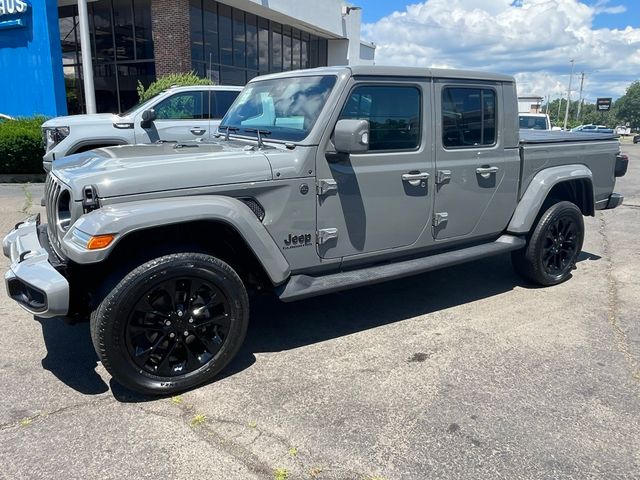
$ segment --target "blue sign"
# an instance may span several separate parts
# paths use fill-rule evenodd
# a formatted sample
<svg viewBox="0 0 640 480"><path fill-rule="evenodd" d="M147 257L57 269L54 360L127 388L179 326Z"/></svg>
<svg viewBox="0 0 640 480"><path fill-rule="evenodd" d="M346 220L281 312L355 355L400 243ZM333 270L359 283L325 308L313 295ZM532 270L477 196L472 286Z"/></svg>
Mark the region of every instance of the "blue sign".
<svg viewBox="0 0 640 480"><path fill-rule="evenodd" d="M58 0L8 0L0 0L0 84L2 88L0 95L0 113L16 117L21 116L44 115L49 117L67 115L66 94L63 71L61 46L58 19Z"/></svg>
<svg viewBox="0 0 640 480"><path fill-rule="evenodd" d="M0 0L0 30L27 26L26 22L23 14L27 13L28 5L25 0Z"/></svg>

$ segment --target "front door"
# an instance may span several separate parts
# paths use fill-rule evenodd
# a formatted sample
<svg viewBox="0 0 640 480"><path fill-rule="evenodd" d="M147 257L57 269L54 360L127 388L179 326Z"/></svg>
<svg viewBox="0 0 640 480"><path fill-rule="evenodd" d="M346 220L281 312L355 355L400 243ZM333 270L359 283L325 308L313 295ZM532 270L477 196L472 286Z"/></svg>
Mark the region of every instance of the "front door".
<svg viewBox="0 0 640 480"><path fill-rule="evenodd" d="M501 89L499 85L456 84L440 81L435 84L436 111L440 117L436 131L436 178L438 183L435 198L433 234L436 240L480 237L495 233L503 229L514 208L517 185L518 157L517 150L505 151L500 133Z"/></svg>
<svg viewBox="0 0 640 480"><path fill-rule="evenodd" d="M317 161L318 195L317 211L318 233L318 254L324 258L336 258L414 245L430 221L433 163L429 147L431 135L424 123L429 123L424 115L429 95L429 84L405 83L365 83L352 84L337 119L363 119L369 122L370 129L368 153L345 155L332 153L333 146L330 141L319 148Z"/></svg>
<svg viewBox="0 0 640 480"><path fill-rule="evenodd" d="M209 104L209 91L189 91L176 93L164 99L154 106L156 118L148 128L141 128L139 120L136 125L136 139L143 139L137 143L155 142L159 140L180 142L199 139L209 139L210 135Z"/></svg>

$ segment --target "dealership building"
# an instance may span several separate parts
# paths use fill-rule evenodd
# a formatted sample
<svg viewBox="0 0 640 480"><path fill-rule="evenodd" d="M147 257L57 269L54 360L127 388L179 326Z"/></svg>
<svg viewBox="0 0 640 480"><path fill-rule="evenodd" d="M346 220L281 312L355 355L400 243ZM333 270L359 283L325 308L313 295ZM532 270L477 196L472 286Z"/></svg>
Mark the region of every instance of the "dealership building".
<svg viewBox="0 0 640 480"><path fill-rule="evenodd" d="M146 86L158 77L169 73L193 71L222 85L243 85L252 78L262 74L329 65L370 64L374 61L375 45L360 40L361 10L340 0L305 1L299 0L0 0L0 113L16 116L40 114L51 116L89 112L123 112L136 103L138 81ZM92 67L83 70L83 56ZM85 78L85 70L91 74Z"/></svg>

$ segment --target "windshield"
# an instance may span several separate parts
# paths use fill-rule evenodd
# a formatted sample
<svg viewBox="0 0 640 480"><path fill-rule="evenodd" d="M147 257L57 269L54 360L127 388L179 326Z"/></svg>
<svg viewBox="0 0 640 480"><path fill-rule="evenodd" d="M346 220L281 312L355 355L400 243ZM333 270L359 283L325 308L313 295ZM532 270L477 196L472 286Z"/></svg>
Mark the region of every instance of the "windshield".
<svg viewBox="0 0 640 480"><path fill-rule="evenodd" d="M223 132L226 127L230 127L230 133L254 136L258 128L265 138L288 141L300 141L306 138L319 116L336 81L336 76L303 76L260 81L248 84L226 114L219 128Z"/></svg>
<svg viewBox="0 0 640 480"><path fill-rule="evenodd" d="M547 123L547 117L529 116L520 116L519 119L521 129L549 130Z"/></svg>
<svg viewBox="0 0 640 480"><path fill-rule="evenodd" d="M130 115L131 114L135 111L147 105L153 101L153 99L154 101L159 94L164 92L159 92L159 93L153 96L147 100L141 103L139 103L135 105L127 110L117 115L121 116L121 117Z"/></svg>

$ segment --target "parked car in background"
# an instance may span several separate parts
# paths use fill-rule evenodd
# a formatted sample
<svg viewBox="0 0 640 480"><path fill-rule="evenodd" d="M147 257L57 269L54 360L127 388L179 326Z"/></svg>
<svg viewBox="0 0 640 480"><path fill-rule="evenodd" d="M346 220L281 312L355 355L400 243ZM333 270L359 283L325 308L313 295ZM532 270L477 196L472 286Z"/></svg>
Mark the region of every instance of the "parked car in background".
<svg viewBox="0 0 640 480"><path fill-rule="evenodd" d="M519 113L519 125L520 129L544 130L548 131L552 130L551 123L548 115L539 113Z"/></svg>
<svg viewBox="0 0 640 480"><path fill-rule="evenodd" d="M0 121L9 120L14 120L14 118L8 115L0 113Z"/></svg>
<svg viewBox="0 0 640 480"><path fill-rule="evenodd" d="M616 134L624 136L628 136L631 135L631 128L626 126L616 126L614 130Z"/></svg>
<svg viewBox="0 0 640 480"><path fill-rule="evenodd" d="M45 122L42 127L46 151L43 161L44 170L50 171L52 162L68 155L102 147L131 144L150 143L161 141L186 141L198 139L210 139L230 106L243 87L227 86L188 86L171 88L121 114L90 114L58 117Z"/></svg>
<svg viewBox="0 0 640 480"><path fill-rule="evenodd" d="M633 139L633 143L635 144L640 143L640 134L635 134L637 135L634 135Z"/></svg>
<svg viewBox="0 0 640 480"><path fill-rule="evenodd" d="M581 125L570 130L573 132L600 133L614 133L613 129L609 128L604 125L600 125L589 124L585 125Z"/></svg>

